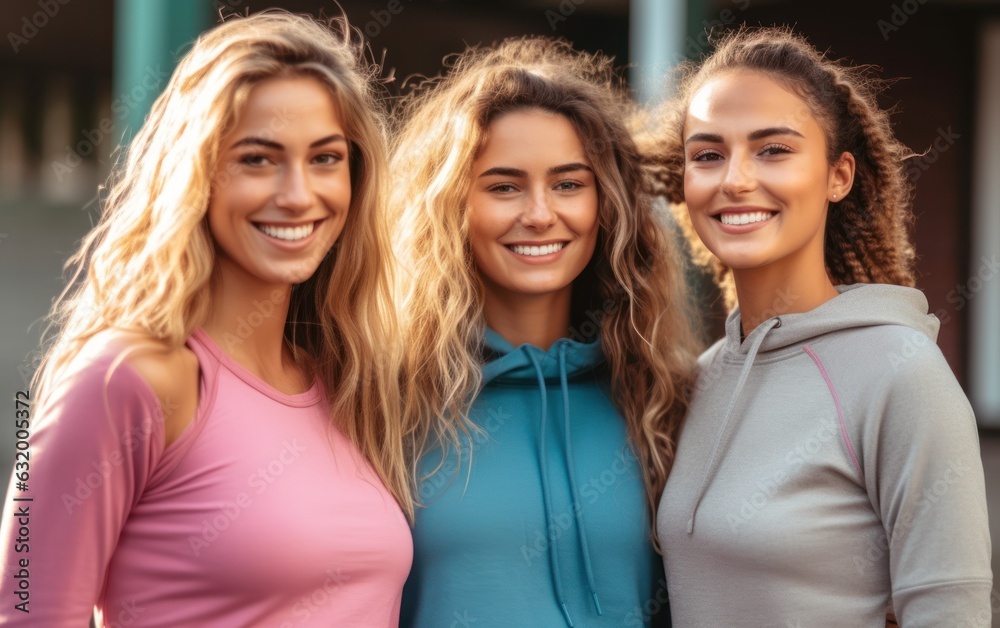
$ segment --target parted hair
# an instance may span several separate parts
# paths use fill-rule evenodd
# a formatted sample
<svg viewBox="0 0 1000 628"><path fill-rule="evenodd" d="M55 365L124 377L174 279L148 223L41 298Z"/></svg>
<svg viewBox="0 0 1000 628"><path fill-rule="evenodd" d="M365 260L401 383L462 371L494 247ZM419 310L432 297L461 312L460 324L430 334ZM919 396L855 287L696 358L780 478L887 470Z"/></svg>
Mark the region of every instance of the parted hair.
<svg viewBox="0 0 1000 628"><path fill-rule="evenodd" d="M272 77L307 76L320 81L331 93L347 137L352 196L346 223L337 244L325 256L311 278L293 288L284 334L297 358L311 362L332 400L332 416L366 457L405 512L412 516L409 468L403 452L398 379L400 357L389 260L391 253L384 211L387 154L384 107L376 87L379 73L357 32L343 19L318 20L281 11L268 11L246 17L234 16L199 37L182 59L110 178L99 223L85 238L67 266L76 268L71 282L55 304L49 318L49 341L35 378L44 391L59 382L67 366L93 336L108 329L131 332L169 347L179 347L203 323L212 304L216 259L214 243L205 218L213 189L228 182L217 171L221 140L228 134L255 84Z"/></svg>
<svg viewBox="0 0 1000 628"><path fill-rule="evenodd" d="M830 204L825 229L825 265L834 284L887 283L908 286L915 285L915 252L910 238L912 186L905 174L904 161L913 155L893 134L888 111L879 108L876 97L886 85L869 66L855 66L829 59L801 36L784 27L751 28L741 27L716 37L714 52L700 63L688 63L679 70L677 97L635 126L651 193L662 195L682 209L685 156L683 141L684 123L690 101L695 92L710 79L728 72L755 72L774 79L804 100L825 131L829 164L834 164L845 151L853 155L856 165L853 187L843 198ZM702 245L692 226L686 211L674 211L687 235L696 260L711 266L730 307L736 302L731 272Z"/></svg>
<svg viewBox="0 0 1000 628"><path fill-rule="evenodd" d="M486 143L491 121L509 111L537 109L565 116L576 129L595 173L598 191L599 237L593 259L573 285L573 320L580 324L585 312L596 313L608 366L613 400L626 422L631 448L642 466L648 502L654 514L673 458L676 435L687 405L698 341L694 331L681 260L667 231L654 215L651 198L641 193L642 172L636 147L625 122L628 105L608 56L578 52L566 43L543 38L515 38L492 47L470 49L452 59L447 74L424 82L403 101L399 112L401 121L390 164L396 178L391 204L396 221L398 300L405 348L405 385L414 462L431 446L443 444L461 453L460 438L477 430L469 419L469 407L480 387L485 323L483 286L471 254L467 214L473 162Z"/></svg>

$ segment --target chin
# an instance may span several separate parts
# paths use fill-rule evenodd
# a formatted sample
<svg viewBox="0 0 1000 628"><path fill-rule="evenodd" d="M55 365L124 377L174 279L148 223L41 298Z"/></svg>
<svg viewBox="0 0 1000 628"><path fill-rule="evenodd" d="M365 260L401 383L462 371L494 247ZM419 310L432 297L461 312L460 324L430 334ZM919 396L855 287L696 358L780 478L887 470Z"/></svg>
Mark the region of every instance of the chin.
<svg viewBox="0 0 1000 628"><path fill-rule="evenodd" d="M718 247L717 249L709 248L710 252L717 258L727 267L736 270L742 270L756 268L764 265L768 262L768 258L762 251L744 250L736 250L726 247Z"/></svg>
<svg viewBox="0 0 1000 628"><path fill-rule="evenodd" d="M550 294L558 292L568 287L571 282L550 281L544 282L527 282L522 284L511 286L511 292L526 295L538 296Z"/></svg>
<svg viewBox="0 0 1000 628"><path fill-rule="evenodd" d="M271 283L282 284L299 284L304 282L311 278L315 273L318 268L313 268L310 270L299 268L290 268L288 269L273 269L269 272L261 274L261 278Z"/></svg>
<svg viewBox="0 0 1000 628"><path fill-rule="evenodd" d="M719 258L725 266L735 271L749 270L761 268L767 266L768 262L763 259L748 258L747 256L729 256Z"/></svg>

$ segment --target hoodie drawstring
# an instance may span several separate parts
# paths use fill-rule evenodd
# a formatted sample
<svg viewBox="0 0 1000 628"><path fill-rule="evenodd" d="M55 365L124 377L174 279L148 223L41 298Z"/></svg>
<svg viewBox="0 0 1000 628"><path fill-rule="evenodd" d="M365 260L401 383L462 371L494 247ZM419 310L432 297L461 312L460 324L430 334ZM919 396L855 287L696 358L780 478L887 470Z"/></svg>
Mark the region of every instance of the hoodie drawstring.
<svg viewBox="0 0 1000 628"><path fill-rule="evenodd" d="M544 373L537 357L525 346L525 352L534 367L541 395L541 414L539 446L539 461L546 521L545 527L549 537L549 558L555 594L568 626L572 628L574 624L568 610L563 592L562 582L558 559L558 539L552 532L551 525L555 518L552 511L547 465L546 437L547 427L547 397ZM568 379L566 364L566 346L563 342L559 347L559 368L564 416L564 433L566 453L565 463L570 485L573 509L577 530L577 535L590 592L598 615L603 615L596 587L583 518L576 477L570 434L570 413Z"/></svg>
<svg viewBox="0 0 1000 628"><path fill-rule="evenodd" d="M561 344L559 350L559 358L560 380L563 397L564 419L564 429L566 449L566 462L568 475L570 482L573 506L577 526L578 538L589 587L598 616L603 615L597 592L582 514L582 507L580 503L578 487L575 476L575 466L570 435L570 416L569 395L565 357L566 344Z"/></svg>
<svg viewBox="0 0 1000 628"><path fill-rule="evenodd" d="M701 501L721 460L721 454L727 439L733 411L759 349L767 334L775 327L780 326L780 319L776 317L763 324L746 357L733 394L728 404L724 418L715 442L703 480L692 507L687 529L688 534L693 534L695 516Z"/></svg>
<svg viewBox="0 0 1000 628"><path fill-rule="evenodd" d="M553 578L553 585L557 599L569 627L572 628L574 625L565 602L556 550L558 542L557 536L552 533L551 526L554 519L549 498L550 490L547 471L546 439L547 423L547 397L544 376L540 365L536 357L530 353L525 345L525 351L535 369L541 396L541 433L539 443L539 462L545 513L545 532L550 537L548 545L550 566Z"/></svg>

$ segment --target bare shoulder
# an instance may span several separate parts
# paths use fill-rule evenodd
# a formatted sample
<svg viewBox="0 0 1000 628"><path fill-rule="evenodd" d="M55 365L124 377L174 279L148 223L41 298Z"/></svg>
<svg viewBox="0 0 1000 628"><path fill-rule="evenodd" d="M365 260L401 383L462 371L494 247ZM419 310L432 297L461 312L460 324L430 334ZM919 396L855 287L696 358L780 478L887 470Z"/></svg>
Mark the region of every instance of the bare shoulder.
<svg viewBox="0 0 1000 628"><path fill-rule="evenodd" d="M165 447L171 445L194 418L198 403L199 381L199 365L196 355L187 346L173 347L165 343L136 334L118 331L107 331L102 342L126 353L124 361L144 379L159 399L164 417Z"/></svg>

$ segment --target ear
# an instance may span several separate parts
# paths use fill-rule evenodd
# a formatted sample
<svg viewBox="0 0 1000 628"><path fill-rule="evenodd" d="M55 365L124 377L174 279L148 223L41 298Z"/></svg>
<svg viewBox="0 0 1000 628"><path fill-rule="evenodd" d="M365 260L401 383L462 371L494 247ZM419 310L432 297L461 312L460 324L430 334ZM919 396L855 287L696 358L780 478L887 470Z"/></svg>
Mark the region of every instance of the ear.
<svg viewBox="0 0 1000 628"><path fill-rule="evenodd" d="M843 152L837 162L830 167L830 172L827 195L828 200L832 202L838 202L844 198L852 189L856 163L853 155L849 152Z"/></svg>

